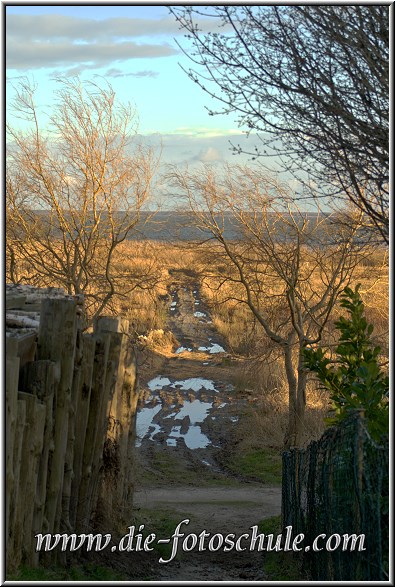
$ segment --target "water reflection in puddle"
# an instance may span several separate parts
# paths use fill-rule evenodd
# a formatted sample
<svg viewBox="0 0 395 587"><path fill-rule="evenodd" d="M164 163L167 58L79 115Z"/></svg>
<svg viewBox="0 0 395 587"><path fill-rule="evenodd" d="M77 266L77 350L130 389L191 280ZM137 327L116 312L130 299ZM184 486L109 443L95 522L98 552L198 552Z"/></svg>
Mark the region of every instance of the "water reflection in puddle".
<svg viewBox="0 0 395 587"><path fill-rule="evenodd" d="M181 433L181 426L174 426L172 429L166 442L168 446L176 446L177 438L183 438L187 447L192 450L195 449L204 448L211 444L210 440L206 435L202 433L200 426L194 425L189 427L188 431L184 434Z"/></svg>
<svg viewBox="0 0 395 587"><path fill-rule="evenodd" d="M163 404L159 403L152 408L144 408L137 414L136 425L136 433L137 437L136 442L136 446L141 446L142 439L146 436L152 423L153 417L162 409L162 405Z"/></svg>
<svg viewBox="0 0 395 587"><path fill-rule="evenodd" d="M178 348L175 352L175 354L179 354L186 351L191 352L192 352L193 349L191 348L189 348L181 346L181 347Z"/></svg>
<svg viewBox="0 0 395 587"><path fill-rule="evenodd" d="M182 390L187 391L191 390L196 392L202 389L216 392L213 381L211 380L200 378L191 378L184 380L180 381L176 381L170 386Z"/></svg>
<svg viewBox="0 0 395 587"><path fill-rule="evenodd" d="M214 386L214 381L202 378L191 378L180 381L175 381L172 383L167 377L159 376L148 382L148 386L151 391L157 391L162 389L168 386L175 389L176 388L182 390L187 391L191 390L196 392L202 389L205 389L211 391L217 391Z"/></svg>
<svg viewBox="0 0 395 587"><path fill-rule="evenodd" d="M148 386L151 391L155 391L163 388L163 387L171 384L171 381L167 378L165 377L159 376L155 378L148 382Z"/></svg>
<svg viewBox="0 0 395 587"><path fill-rule="evenodd" d="M218 344L216 342L209 347L204 347L202 346L198 348L198 350L204 352L208 352L211 354L221 353L225 353L226 352L224 348Z"/></svg>
<svg viewBox="0 0 395 587"><path fill-rule="evenodd" d="M193 402L186 401L181 409L175 418L176 419L182 419L187 416L190 418L191 425L199 422L203 422L207 416L208 412L212 407L212 403L202 402L198 400L194 400Z"/></svg>
<svg viewBox="0 0 395 587"><path fill-rule="evenodd" d="M137 437L136 446L140 447L144 438L155 442L155 437L159 432L167 436L166 441L167 446L177 446L177 438L183 438L187 447L192 450L206 447L212 444L209 438L203 433L199 424L204 422L213 406L213 402L202 401L195 399L191 401L181 399L180 405L173 404L168 406L151 395L147 401L158 402L152 407L145 407L137 412L136 427ZM192 378L172 382L168 377L158 376L148 382L148 386L151 391L160 391L167 387L173 389L178 392L183 391L187 392L204 390L218 393L212 380L200 378ZM181 432L181 425L173 425L170 431L153 420L162 420L157 414L163 409L163 422L171 418L175 421L189 419L189 426ZM223 403L218 407L224 407L227 403Z"/></svg>
<svg viewBox="0 0 395 587"><path fill-rule="evenodd" d="M187 433L183 436L187 447L191 449L205 448L211 443L207 436L201 432L200 426L190 426Z"/></svg>
<svg viewBox="0 0 395 587"><path fill-rule="evenodd" d="M207 436L203 434L198 424L205 420L213 404L209 402L202 402L198 400L191 401L186 401L178 412L173 412L162 419L167 419L173 416L175 420L182 420L188 416L191 424L186 433L181 433L181 426L173 426L166 440L167 446L176 446L177 442L177 438L183 438L187 447L191 449L205 448L212 443ZM155 435L159 432L165 432L159 424L153 422L154 418L162 408L162 404L159 403L151 408L144 408L137 413L136 429L137 433L136 447L141 446L143 438L147 437L150 440L154 440Z"/></svg>

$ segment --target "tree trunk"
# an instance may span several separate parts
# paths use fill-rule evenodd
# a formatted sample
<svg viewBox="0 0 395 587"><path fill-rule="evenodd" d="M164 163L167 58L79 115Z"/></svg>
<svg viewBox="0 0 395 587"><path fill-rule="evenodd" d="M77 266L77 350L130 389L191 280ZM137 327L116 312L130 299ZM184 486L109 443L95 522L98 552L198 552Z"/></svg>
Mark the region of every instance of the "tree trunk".
<svg viewBox="0 0 395 587"><path fill-rule="evenodd" d="M286 451L292 448L298 448L301 444L304 421L306 402L306 390L307 376L303 364L302 348L299 344L298 351L298 366L296 370L293 359L293 343L291 335L288 340L288 344L284 348L284 355L285 367L289 391L289 405L288 424L284 439L284 447Z"/></svg>

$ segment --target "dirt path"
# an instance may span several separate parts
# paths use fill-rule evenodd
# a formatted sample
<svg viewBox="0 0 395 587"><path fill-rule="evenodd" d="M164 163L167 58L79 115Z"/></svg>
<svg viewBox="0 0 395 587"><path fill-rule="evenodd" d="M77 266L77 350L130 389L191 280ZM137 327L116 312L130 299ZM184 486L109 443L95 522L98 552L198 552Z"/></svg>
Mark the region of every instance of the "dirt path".
<svg viewBox="0 0 395 587"><path fill-rule="evenodd" d="M172 351L146 365L141 376L142 395L137 422L137 464L139 472L134 501L136 515L143 519L155 519L155 512L173 521L173 527L166 527L165 538L169 538L177 523L185 519L191 520L182 530L187 533L233 534L237 539L242 533L252 534L251 526L257 525L260 520L280 514L281 508L281 488L250 482L236 477L223 468L221 455L231 441L236 427L248 399L237 394L232 383L234 363L211 321L209 310L202 299L197 282L190 276L181 273L175 277L169 292L169 328L179 342ZM163 581L230 580L265 580L262 553L245 551L238 553L233 549L227 553L221 548L216 552L198 552L197 548L190 552L181 552L177 558L168 564L158 564L156 552L150 561L148 574L151 579Z"/></svg>

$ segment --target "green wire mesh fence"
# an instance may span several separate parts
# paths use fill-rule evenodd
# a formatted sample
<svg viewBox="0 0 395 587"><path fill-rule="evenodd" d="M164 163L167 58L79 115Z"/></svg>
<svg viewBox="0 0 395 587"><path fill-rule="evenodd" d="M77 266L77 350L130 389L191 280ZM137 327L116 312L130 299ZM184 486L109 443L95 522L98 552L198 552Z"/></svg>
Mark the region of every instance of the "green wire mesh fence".
<svg viewBox="0 0 395 587"><path fill-rule="evenodd" d="M380 447L371 439L360 414L355 414L338 426L328 429L321 438L302 450L296 449L283 453L282 518L283 527L291 525L293 536L302 532L305 536L304 545L312 545L317 536L325 534L316 545L323 550L315 551L312 547L303 553L303 567L312 580L388 580L389 548L389 458L388 441ZM364 541L357 540L352 553L352 535L364 535ZM333 535L339 535L332 537L326 547L326 540ZM362 545L365 550L358 550Z"/></svg>

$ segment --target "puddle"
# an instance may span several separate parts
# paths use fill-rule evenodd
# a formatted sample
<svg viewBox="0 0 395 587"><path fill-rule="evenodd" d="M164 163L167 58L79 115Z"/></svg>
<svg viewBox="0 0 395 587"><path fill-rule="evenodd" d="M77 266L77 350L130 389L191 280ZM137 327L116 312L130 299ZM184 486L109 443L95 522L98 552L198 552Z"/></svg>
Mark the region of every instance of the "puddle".
<svg viewBox="0 0 395 587"><path fill-rule="evenodd" d="M177 438L183 438L187 447L192 450L201 448L205 448L211 443L207 436L202 433L200 426L193 425L189 427L188 432L184 434L181 433L181 427L177 426L173 427L167 440L168 446L176 446Z"/></svg>
<svg viewBox="0 0 395 587"><path fill-rule="evenodd" d="M186 351L191 352L192 352L193 349L192 348L180 347L175 351L175 354L179 354Z"/></svg>
<svg viewBox="0 0 395 587"><path fill-rule="evenodd" d="M136 442L136 446L141 446L142 440L147 434L152 423L154 416L162 409L162 405L163 404L159 403L152 408L144 408L139 412L137 413L136 422L136 435L137 437ZM157 426L155 423L154 425L156 428ZM157 431L153 432L156 433Z"/></svg>
<svg viewBox="0 0 395 587"><path fill-rule="evenodd" d="M218 390L214 386L214 381L202 378L191 378L179 381L175 381L172 383L168 377L158 376L148 382L148 386L151 391L156 391L160 390L164 387L170 386L171 388L188 391L198 391L202 389L217 392Z"/></svg>
<svg viewBox="0 0 395 587"><path fill-rule="evenodd" d="M137 412L136 425L136 447L140 447L144 438L155 442L155 437L158 433L165 434L167 446L176 447L178 438L183 438L186 446L190 450L205 448L212 444L209 438L202 432L200 424L208 417L214 418L209 413L213 406L212 402L194 399L182 401L182 398L179 404L173 403L169 406L163 405L160 400L152 407L145 407ZM196 392L203 390L219 393L212 380L201 378L190 378L183 380L172 381L168 378L160 375L149 381L148 386L151 392L160 391L165 387L174 389L175 391ZM157 422L161 420L157 414L162 410L163 421L173 418L173 422L182 421L182 425L173 425L169 433ZM150 401L155 402L155 396L150 395ZM218 407L224 407L227 403L223 403ZM190 397L189 392L185 395ZM205 463L210 467L210 463ZM180 397L178 393L176 397Z"/></svg>
<svg viewBox="0 0 395 587"><path fill-rule="evenodd" d="M168 378L160 376L158 376L148 382L148 386L151 391L155 391L161 389L165 386L167 386L171 384L171 382Z"/></svg>
<svg viewBox="0 0 395 587"><path fill-rule="evenodd" d="M173 301L170 305L171 308L175 308L177 306L177 302L175 301Z"/></svg>
<svg viewBox="0 0 395 587"><path fill-rule="evenodd" d="M199 422L203 422L207 416L209 411L212 407L212 403L202 402L198 400L194 400L193 402L186 401L178 414L174 419L182 419L189 415L191 424L195 424Z"/></svg>
<svg viewBox="0 0 395 587"><path fill-rule="evenodd" d="M177 388L183 390L187 390L198 391L204 389L217 392L217 390L215 389L213 381L205 379L199 378L192 378L181 381L175 381L170 387Z"/></svg>
<svg viewBox="0 0 395 587"><path fill-rule="evenodd" d="M190 426L187 433L183 437L187 447L190 449L206 448L211 443L207 436L201 432L200 426Z"/></svg>
<svg viewBox="0 0 395 587"><path fill-rule="evenodd" d="M158 433L162 431L162 430L161 426L157 424L152 422L150 426L151 427L155 428L154 429L150 434L148 438L150 440L154 440L154 436Z"/></svg>
<svg viewBox="0 0 395 587"><path fill-rule="evenodd" d="M218 344L216 342L209 347L199 347L198 350L204 352L208 352L211 354L224 353L226 352L224 348Z"/></svg>
<svg viewBox="0 0 395 587"><path fill-rule="evenodd" d="M206 314L202 312L196 311L195 313L194 311L194 316L198 318L201 317L206 317Z"/></svg>

